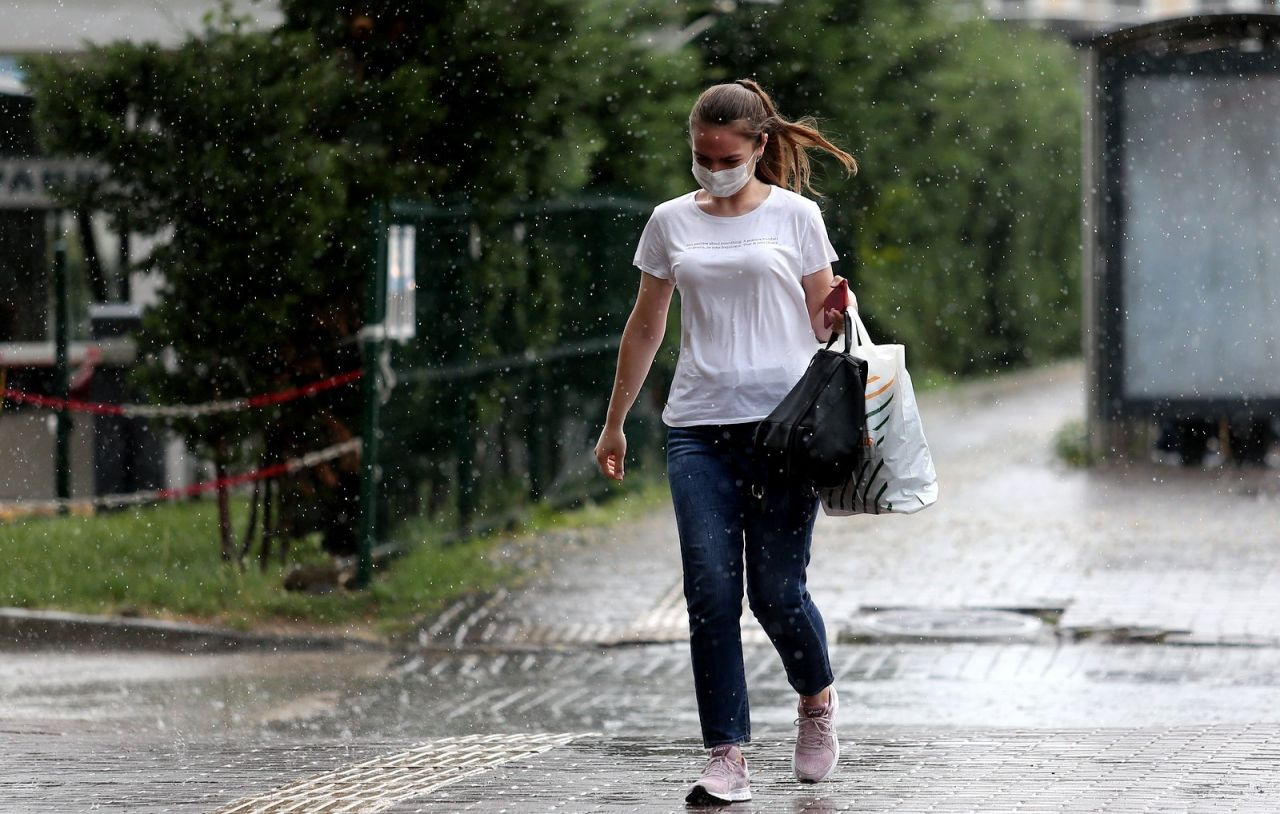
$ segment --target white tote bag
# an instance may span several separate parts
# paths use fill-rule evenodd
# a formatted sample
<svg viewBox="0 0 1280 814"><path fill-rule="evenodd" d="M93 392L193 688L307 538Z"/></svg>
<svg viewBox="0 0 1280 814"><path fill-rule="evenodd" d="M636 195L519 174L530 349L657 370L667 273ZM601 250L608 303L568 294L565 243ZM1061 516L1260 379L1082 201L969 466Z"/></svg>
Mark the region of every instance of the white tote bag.
<svg viewBox="0 0 1280 814"><path fill-rule="evenodd" d="M868 360L868 370L866 394L866 459L842 486L818 489L823 510L830 516L845 516L857 514L913 513L935 503L938 493L936 473L924 434L910 378L905 366L905 350L901 344L877 345L872 342L856 311L849 310L853 323L846 330L856 329L858 342L851 350L852 355Z"/></svg>

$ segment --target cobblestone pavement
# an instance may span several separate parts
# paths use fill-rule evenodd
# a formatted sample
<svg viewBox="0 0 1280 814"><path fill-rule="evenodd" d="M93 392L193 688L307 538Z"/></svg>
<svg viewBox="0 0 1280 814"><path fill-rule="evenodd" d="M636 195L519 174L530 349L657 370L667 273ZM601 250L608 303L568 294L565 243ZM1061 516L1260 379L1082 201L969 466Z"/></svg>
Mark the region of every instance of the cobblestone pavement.
<svg viewBox="0 0 1280 814"><path fill-rule="evenodd" d="M940 504L914 517L818 518L810 588L827 619L842 702L843 767L832 782L802 787L790 780L789 754L795 698L748 613L744 619L755 741L749 748L756 799L729 811L1085 811L1276 812L1280 809L1280 483L1276 470L1189 472L1153 464L1085 471L1065 469L1051 455L1053 433L1083 410L1079 365L1067 365L926 395L920 402L943 484ZM353 653L200 655L0 653L0 811L682 811L682 793L700 765L673 521L668 509L605 529L572 532L546 546L543 574L528 589L460 603L422 631L416 646L399 655Z"/></svg>

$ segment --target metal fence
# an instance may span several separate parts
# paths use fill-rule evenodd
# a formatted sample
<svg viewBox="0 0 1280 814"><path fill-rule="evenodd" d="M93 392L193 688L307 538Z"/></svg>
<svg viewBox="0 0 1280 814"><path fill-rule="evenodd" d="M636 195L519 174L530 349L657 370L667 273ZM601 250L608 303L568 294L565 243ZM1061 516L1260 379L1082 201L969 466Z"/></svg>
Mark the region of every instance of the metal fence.
<svg viewBox="0 0 1280 814"><path fill-rule="evenodd" d="M651 205L620 198L585 198L493 210L397 203L376 212L372 218L378 245L367 306L366 371L365 456L365 543L427 534L466 535L509 523L538 502L572 503L609 486L595 469L592 449L604 419L614 375L618 343L638 285L630 257ZM627 424L630 459L654 462L662 447L660 402L652 393L634 406ZM411 292L414 336L396 338L388 313L406 304L394 295L397 263L413 269ZM387 285L394 291L388 307Z"/></svg>

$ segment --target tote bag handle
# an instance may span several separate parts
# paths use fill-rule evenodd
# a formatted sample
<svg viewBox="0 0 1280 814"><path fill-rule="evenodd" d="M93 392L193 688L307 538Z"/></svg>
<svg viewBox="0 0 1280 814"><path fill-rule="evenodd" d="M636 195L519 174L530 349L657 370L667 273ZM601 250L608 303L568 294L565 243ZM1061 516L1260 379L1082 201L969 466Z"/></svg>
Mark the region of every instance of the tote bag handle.
<svg viewBox="0 0 1280 814"><path fill-rule="evenodd" d="M852 311L852 315L850 318L850 311L845 311L846 326L853 325L857 332L858 340L857 345L867 347L875 347L878 345L871 338L857 310ZM844 333L849 334L847 326Z"/></svg>

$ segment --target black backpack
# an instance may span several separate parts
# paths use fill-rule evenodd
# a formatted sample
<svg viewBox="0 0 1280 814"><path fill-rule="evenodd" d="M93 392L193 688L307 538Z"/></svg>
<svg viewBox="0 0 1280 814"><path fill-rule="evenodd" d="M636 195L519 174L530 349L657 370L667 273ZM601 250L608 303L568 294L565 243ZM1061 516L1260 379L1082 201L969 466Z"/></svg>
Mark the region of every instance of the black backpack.
<svg viewBox="0 0 1280 814"><path fill-rule="evenodd" d="M865 392L868 367L866 360L850 355L852 322L846 311L843 352L830 349L837 337L834 333L823 348L818 350L800 380L769 415L761 421L754 433L754 444L773 483L779 479L806 484L814 489L842 485L863 460L865 448Z"/></svg>

